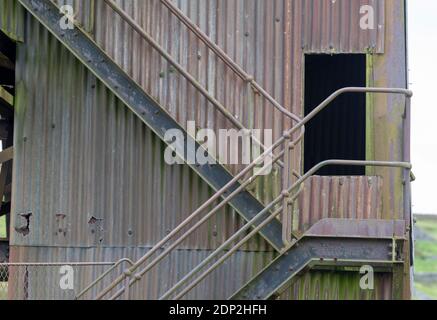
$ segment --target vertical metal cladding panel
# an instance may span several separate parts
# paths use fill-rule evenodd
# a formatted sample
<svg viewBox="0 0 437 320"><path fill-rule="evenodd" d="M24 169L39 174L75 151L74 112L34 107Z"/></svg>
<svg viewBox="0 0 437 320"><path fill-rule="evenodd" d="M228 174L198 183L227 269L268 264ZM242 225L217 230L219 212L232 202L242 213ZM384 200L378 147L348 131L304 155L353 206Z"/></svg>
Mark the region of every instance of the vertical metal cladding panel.
<svg viewBox="0 0 437 320"><path fill-rule="evenodd" d="M29 235L13 232L11 241L12 245L86 247L91 246L136 246L151 247L212 195L212 190L193 172L186 166L168 166L164 160L164 144L132 113L121 103L45 29L34 19L26 14L27 41L17 47L17 92L16 96L14 180L13 191L12 226L19 228L26 225L26 220L19 214L31 212ZM232 209L227 207L219 212L180 247L194 249L208 249L216 247L243 225L242 221ZM272 250L261 238L256 237L244 248L257 251Z"/></svg>
<svg viewBox="0 0 437 320"><path fill-rule="evenodd" d="M387 15L386 19L387 23L386 30L386 46L384 55L372 55L372 72L369 76L370 85L381 87L407 87L406 36L406 11L406 1L386 0ZM374 118L373 127L373 134L367 138L374 147L373 154L381 159L398 160L403 158L404 152L411 147L403 141L405 97L397 95L372 95L373 109L370 116ZM394 216L400 219L409 219L409 213L405 212L403 195L404 185L401 181L405 178L400 170L392 170L384 168L376 168L375 173L384 177L383 201L384 205L384 218Z"/></svg>
<svg viewBox="0 0 437 320"><path fill-rule="evenodd" d="M382 208L382 195L383 179L379 177L324 177L314 176L305 183L303 191L298 200L298 204L293 210L293 230L301 232L305 232L318 221L328 218L353 219L383 219ZM361 275L357 272L309 271L303 275L296 278L290 286L279 298L285 300L377 300L392 298L392 276L388 273L375 273L375 290L361 290L359 285Z"/></svg>
<svg viewBox="0 0 437 320"><path fill-rule="evenodd" d="M382 87L408 87L407 74L407 64L406 13L407 1L386 0L386 43L384 55L372 55L373 72L369 77L370 85ZM408 140L403 136L404 130L408 130L409 126L403 119L405 108L405 97L392 95L392 96L375 95L372 102L374 107L371 113L374 119L373 135L369 139L374 147L373 154L382 159L404 159L409 161L410 145ZM375 170L375 174L384 176L383 201L383 208L384 218L393 216L397 218L406 220L406 224L411 230L410 200L411 194L404 193L408 190L403 182L407 178L403 172L381 168ZM405 297L410 297L412 287L409 263L405 263L404 292ZM407 247L407 252L414 245L410 243Z"/></svg>
<svg viewBox="0 0 437 320"><path fill-rule="evenodd" d="M24 35L24 28L23 30L24 22L24 9L19 5L18 1L14 0L0 0L0 30L6 34L11 38L17 41L23 41Z"/></svg>
<svg viewBox="0 0 437 320"><path fill-rule="evenodd" d="M388 273L375 273L374 278L374 290L362 290L360 287L360 279L361 275L357 272L342 272L320 271L311 271L300 277L278 298L282 300L388 300L392 299L392 275Z"/></svg>
<svg viewBox="0 0 437 320"><path fill-rule="evenodd" d="M275 130L274 139L278 138L282 131L283 118L257 96L254 111L247 107L247 85L219 60L191 33L157 0L151 1L122 1L118 2L140 25L211 93L247 128L268 129ZM218 134L220 129L236 128L190 84L181 76L154 50L110 9L102 2L98 2L96 9L95 39L148 93L162 105L185 127L187 121L195 121L198 128L212 128ZM209 3L205 2L192 3L185 2L180 4L194 12L200 12L202 26L214 31L214 40L224 47L238 55L245 65L258 65L252 53L256 50L253 41L241 31L234 34L234 30L226 32L226 26L236 25L236 22L223 21L231 12L240 23L252 24L255 29L252 16L245 16L238 3L228 2ZM276 195L274 186L279 184L278 172L274 172L271 178L266 178L267 192L261 196L267 203ZM270 63L280 63L283 56L273 53L276 49L273 40L266 45L270 52ZM273 89L273 83L280 83L282 72L275 75L272 69L269 85ZM242 166L228 166L234 174L240 170ZM271 65L263 64L259 68L261 73L264 68L271 70ZM271 7L263 4L259 10L267 10ZM275 38L272 29L266 38ZM276 92L281 95L281 86L277 85ZM281 46L282 41L277 41L277 46ZM254 7L251 12L255 14ZM223 24L225 31L221 30ZM277 60L273 60L276 55Z"/></svg>
<svg viewBox="0 0 437 320"><path fill-rule="evenodd" d="M298 203L293 213L294 229L298 231L305 232L318 221L328 218L351 219L383 219L382 210L382 197L381 193L383 185L383 180L379 177L324 177L314 176L305 182L303 191L299 198ZM390 218L395 220L395 217Z"/></svg>
<svg viewBox="0 0 437 320"><path fill-rule="evenodd" d="M384 53L385 11L385 0L296 0L298 1L289 0L295 3L300 2L302 7L300 12L295 13L301 14L301 18L294 17L302 20L303 29L302 36L302 46L305 51L315 53L365 53L369 52L378 53ZM364 23L370 23L369 29L362 29L360 26L361 19L366 17L366 13L370 13L370 20L364 19ZM370 6L371 12L365 6Z"/></svg>
<svg viewBox="0 0 437 320"><path fill-rule="evenodd" d="M258 272L273 258L273 253L249 252L240 251L193 289L185 298L190 299L226 299ZM167 291L174 284L209 255L212 251L202 250L183 250L174 251L168 260L164 261L152 270L139 282L131 287L131 299L157 299ZM125 247L87 248L25 247L12 246L11 251L11 259L17 262L22 261L42 262L51 261L63 262L88 261L116 261L124 256L135 260L146 254L148 249L144 248ZM74 292L66 292L59 289L60 272L56 268L41 269L33 268L29 278L29 299L71 299L101 274L103 267L96 266L91 268L73 267L75 273L74 284ZM111 282L114 277L119 275L123 268L119 268L116 274L112 273L106 278L91 292L84 297L90 299ZM23 277L14 277L13 280L18 282L8 284L12 288L22 287ZM31 280L33 275L39 275L38 279L34 277L37 282Z"/></svg>
<svg viewBox="0 0 437 320"><path fill-rule="evenodd" d="M79 0L53 0L53 2L57 4L60 8L65 5L70 6L73 8L75 15L75 19L80 22L80 26L86 31L92 35L94 24L94 16L95 0L85 0L87 1Z"/></svg>
<svg viewBox="0 0 437 320"><path fill-rule="evenodd" d="M188 120L195 120L198 128L212 128L216 131L233 127L203 96L178 74L138 35L102 2L97 2L96 6L95 27L95 39L132 77L142 85L145 90L162 105L184 126ZM268 106L258 97L255 104L260 111L247 109L247 94L246 85L191 34L157 0L151 1L126 1L120 2L124 10L132 15L135 20L165 48L193 75L248 128L274 128L276 139L282 131L281 116L273 111L273 106ZM255 48L249 37L242 33L237 40L227 36L221 31L216 30L217 36L228 44L241 57L248 57L247 65L256 65L253 53ZM216 12L220 9L207 2L199 2L199 8L194 4L184 3L194 10L205 10L209 13L202 16L203 26L211 24L211 29L215 28ZM254 29L256 25L249 16L243 19L244 12L240 11L237 17L246 21ZM277 172L265 182L269 185L278 185ZM281 72L275 77L269 78L270 88L275 83L280 83ZM267 202L274 197L272 188L264 188L270 190L265 196ZM225 4L227 12L235 12L234 3ZM270 69L270 65L263 64L259 70ZM278 56L275 63L281 64L282 56ZM263 4L259 10L267 10L268 6ZM226 18L225 12L221 11L220 19ZM234 173L240 167L230 166ZM263 123L265 118L270 119L265 127ZM281 95L281 88L279 84L276 91ZM278 47L282 46L282 41L276 41ZM214 4L222 8L222 2ZM269 39L274 31L269 31ZM266 48L271 48L271 44L266 44ZM276 113L276 121L271 117ZM276 54L271 54L271 61Z"/></svg>

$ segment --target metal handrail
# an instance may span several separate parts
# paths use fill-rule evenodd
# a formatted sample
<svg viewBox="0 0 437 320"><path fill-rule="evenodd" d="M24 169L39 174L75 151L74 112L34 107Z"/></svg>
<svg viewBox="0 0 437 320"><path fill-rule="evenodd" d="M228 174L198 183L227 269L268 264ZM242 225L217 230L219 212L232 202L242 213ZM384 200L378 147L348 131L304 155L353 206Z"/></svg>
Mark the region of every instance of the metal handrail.
<svg viewBox="0 0 437 320"><path fill-rule="evenodd" d="M168 235L157 244L145 255L141 258L127 271L114 280L112 284L103 290L97 297L98 300L102 298L120 283L135 272L138 267L146 261L166 243L172 238L203 211L238 181L248 172L283 143L288 141L293 134L303 127L334 100L339 96L345 93L378 93L399 94L403 95L409 100L412 95L412 91L407 89L391 88L370 88L348 87L337 90L321 103L294 127L284 133L284 135L273 144L270 148L226 185L215 194L180 224ZM148 271L159 262L175 247L209 218L213 214L220 208L229 202L233 197L239 193L242 189L238 188L213 209L200 221L183 235L172 245L142 270L133 277L128 286L130 286L137 281ZM274 201L266 207L256 216L261 216L265 214L278 203ZM290 191L284 190L279 199L281 200L285 197L290 197ZM371 163L367 166L374 164L375 166L386 166L387 162L382 165L378 165L382 162L359 162L362 163ZM257 177L252 176L245 182L249 184ZM279 214L280 210L276 210L274 216L275 217ZM254 230L262 230L259 225ZM305 176L299 178L298 182L302 179L307 176L308 172ZM247 226L253 226L253 223L248 223ZM352 162L345 162L345 165ZM321 165L326 165L324 161ZM336 161L344 161L346 160L335 160Z"/></svg>
<svg viewBox="0 0 437 320"><path fill-rule="evenodd" d="M73 262L69 261L63 262L0 262L0 268L11 267L60 267L64 266L79 267L89 267L102 266L102 267L111 266L95 280L85 288L81 292L75 296L75 300L79 299L87 293L93 287L102 280L116 268L123 263L127 263L131 266L134 264L133 261L127 258L123 258L115 262L107 262L103 261L97 262Z"/></svg>
<svg viewBox="0 0 437 320"><path fill-rule="evenodd" d="M9 277L9 272L10 268L26 268L26 272L30 268L36 268L36 270L44 270L48 268L55 267L59 268L64 266L75 267L79 268L82 267L109 267L99 278L106 276L110 271L114 270L116 266L120 264L121 262L130 261L131 265L134 263L128 259L122 259L118 262L100 261L72 262L74 261L54 262L0 262L0 270L6 270L6 276ZM92 287L90 285L79 294L80 296L88 291L88 287ZM98 281L94 281L92 284L93 287ZM78 299L77 295L74 299ZM35 292L37 291L35 287Z"/></svg>
<svg viewBox="0 0 437 320"><path fill-rule="evenodd" d="M52 266L54 267L59 266L59 267L68 265L69 266L83 267L90 266L110 266L114 265L114 262L10 262L12 263L6 262L1 262L0 266L15 267L25 266L32 267L45 267Z"/></svg>
<svg viewBox="0 0 437 320"><path fill-rule="evenodd" d="M188 80L193 87L200 91L205 98L218 109L229 120L238 128L241 130L248 130L234 116L230 111L225 107L213 96L188 72L163 48L129 15L112 0L104 0L107 5L111 8L144 39L162 56L186 79ZM248 80L281 112L295 122L299 122L301 118L285 109L278 103L264 90L257 84L252 83L252 80ZM251 134L251 139L265 150L267 148ZM277 163L282 166L281 162Z"/></svg>
<svg viewBox="0 0 437 320"><path fill-rule="evenodd" d="M226 247L243 234L267 212L271 208L289 196L288 194L293 192L293 190L299 187L315 173L324 167L333 165L352 166L381 167L403 168L411 171L412 167L410 163L402 162L368 161L332 160L328 160L318 164L311 169L287 190L287 192L284 192L268 205L264 210L259 213L249 222L218 248L199 265L163 295L160 299L166 299L186 281L211 261L213 258L226 249ZM277 216L281 213L282 206L274 212L270 217L261 223L235 245L225 253L226 254L213 264L197 278L192 282L181 292L175 297L176 301L184 296L235 252L260 230ZM117 294L116 298L123 292L124 288L122 288ZM294 195L292 199L296 199L296 195Z"/></svg>
<svg viewBox="0 0 437 320"><path fill-rule="evenodd" d="M190 278L199 271L211 261L221 251L226 249L226 247L239 237L243 233L250 229L250 227L265 213L261 212L256 215L253 219L245 224L245 226L227 240L209 256L191 271L180 280L159 299L161 300L166 299L175 291L181 286ZM303 189L303 184L301 184L298 190L295 195L291 197L290 201L294 202L297 198ZM271 215L274 217L278 216L281 211L282 207L280 207ZM267 224L266 222L263 226ZM268 220L269 223L271 220Z"/></svg>

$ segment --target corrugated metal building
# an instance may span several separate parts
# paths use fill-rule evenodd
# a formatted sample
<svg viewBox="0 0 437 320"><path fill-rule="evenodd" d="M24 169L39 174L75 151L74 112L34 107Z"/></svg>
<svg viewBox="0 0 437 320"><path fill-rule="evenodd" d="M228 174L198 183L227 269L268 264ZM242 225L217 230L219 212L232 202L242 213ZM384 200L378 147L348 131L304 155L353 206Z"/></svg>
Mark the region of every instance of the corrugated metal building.
<svg viewBox="0 0 437 320"><path fill-rule="evenodd" d="M14 90L13 163L9 262L113 262L126 257L135 262L213 195L216 188L187 165L168 165L164 160L165 143L120 96L92 67L94 57L83 58L68 46L69 36L56 34L43 19L47 0L0 0L0 27L2 32L16 43ZM284 108L303 119L321 100L309 101L308 97L324 97L344 86L406 88L406 41L405 0L172 0L173 4ZM57 5L73 5L79 39L84 32L158 105L162 107L183 129L191 119L200 128L235 128L234 124L147 41L104 1L56 1ZM225 63L160 0L117 0L119 7L246 128L272 129L276 140L294 124L259 92L248 90L247 81ZM320 125L307 128L308 142L295 148L291 161L293 170L301 174L318 162L335 156L358 157L354 160L408 161L409 146L403 95L361 94L359 102L350 96L337 105L343 110L320 119ZM292 213L294 234L304 233L325 218L349 219L404 220L408 230L410 223L408 183L401 169L369 167L361 174L331 170L307 180ZM131 298L157 299L246 223L235 207L226 205L131 289ZM359 288L360 272L328 268L313 268L295 276L278 298L283 299L388 299L409 296L409 251L407 238L403 268L403 292L398 293L392 271L375 274L375 291L366 291ZM279 254L261 235L257 235L185 297L190 298L219 299L228 298L263 269ZM281 194L281 170L276 167L270 175L259 178L250 190L264 206ZM54 290L41 297L37 285L28 280L28 289L17 297L40 298L63 297ZM339 145L337 154L322 151L317 159L307 150L322 150L316 139ZM373 7L373 28L362 30L363 6ZM77 278L78 287L83 288L99 275L100 267ZM332 63L332 70L315 69L314 74L309 74L311 57L323 58L322 66ZM332 62L334 57L361 57L363 63ZM343 76L347 74L361 74L363 83L349 83ZM357 121L352 106L361 103L363 112ZM243 169L233 164L226 168L235 175ZM316 80L311 86L306 82L311 76ZM345 136L351 140L341 145Z"/></svg>

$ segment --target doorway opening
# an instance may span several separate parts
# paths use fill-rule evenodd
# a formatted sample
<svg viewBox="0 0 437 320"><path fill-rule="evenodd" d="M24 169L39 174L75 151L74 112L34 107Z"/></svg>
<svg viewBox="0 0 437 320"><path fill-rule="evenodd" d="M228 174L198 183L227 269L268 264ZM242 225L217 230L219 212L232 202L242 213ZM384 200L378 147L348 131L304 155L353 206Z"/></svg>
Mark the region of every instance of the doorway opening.
<svg viewBox="0 0 437 320"><path fill-rule="evenodd" d="M366 160L366 94L348 93L339 97L335 100L307 124L304 145L304 168L306 172L320 162L331 159L350 160ZM346 87L366 87L366 54L340 54L336 55L320 54L318 55L305 55L305 99L304 110L306 116L324 100L337 90ZM316 175L327 176L363 176L366 172L364 167L334 166L322 168Z"/></svg>

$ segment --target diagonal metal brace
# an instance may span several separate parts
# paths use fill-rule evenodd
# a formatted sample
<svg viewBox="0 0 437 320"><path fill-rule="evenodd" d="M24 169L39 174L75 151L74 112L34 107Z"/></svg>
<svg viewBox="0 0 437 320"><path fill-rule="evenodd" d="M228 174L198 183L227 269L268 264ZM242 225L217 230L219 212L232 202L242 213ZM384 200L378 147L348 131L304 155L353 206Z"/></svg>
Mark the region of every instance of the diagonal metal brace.
<svg viewBox="0 0 437 320"><path fill-rule="evenodd" d="M405 239L405 227L401 221L371 220L356 220L326 219L321 221L308 231L305 236L295 243L287 250L251 280L241 289L230 297L234 300L266 300L279 295L287 288L291 280L311 266L317 265L317 260L323 265L327 260L334 264L338 263L344 266L346 262L356 265L392 266L403 263L402 246ZM377 222L380 226L378 230L370 230ZM335 231L334 235L329 235L328 231Z"/></svg>
<svg viewBox="0 0 437 320"><path fill-rule="evenodd" d="M191 136L187 135L185 131L159 104L146 94L142 88L130 77L83 31L77 26L73 29L63 30L59 22L62 16L58 7L48 0L19 0L19 2L67 48L135 114L161 139L167 143L164 138L166 132L171 129L177 129L184 133L187 144L193 143L197 151L200 146ZM226 168L218 164L214 165L197 165L187 164L216 191L220 189L234 178ZM229 204L247 221L251 220L257 213L263 210L264 206L253 196L249 192L245 191L236 196ZM279 221L274 220L262 229L260 233L264 238L268 242L278 251L283 247L281 235L282 226ZM178 155L185 155L184 146L178 145L175 150ZM233 188L228 189L230 193L237 189L240 185L236 183Z"/></svg>

